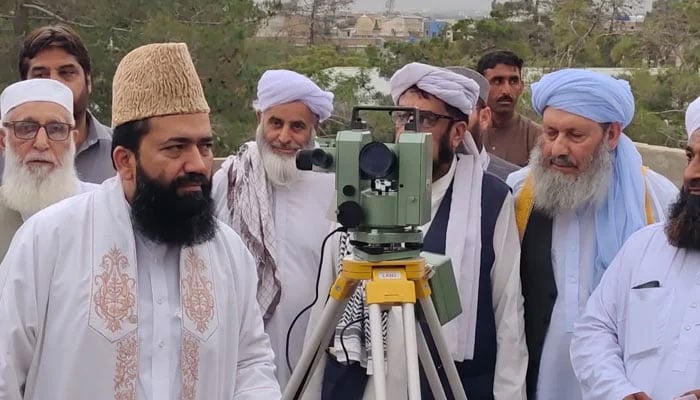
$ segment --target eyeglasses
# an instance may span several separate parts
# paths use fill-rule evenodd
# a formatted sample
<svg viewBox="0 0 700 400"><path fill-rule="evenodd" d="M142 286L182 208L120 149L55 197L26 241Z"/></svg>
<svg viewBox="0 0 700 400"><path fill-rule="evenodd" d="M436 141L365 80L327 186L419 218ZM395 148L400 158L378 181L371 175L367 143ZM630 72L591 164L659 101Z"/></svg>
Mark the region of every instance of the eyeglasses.
<svg viewBox="0 0 700 400"><path fill-rule="evenodd" d="M36 137L40 128L44 128L45 131L49 139L55 141L63 141L68 139L72 128L72 124L57 122L51 122L46 124L42 124L31 121L12 121L14 122L3 123L4 126L12 128L16 137L22 140L31 140Z"/></svg>
<svg viewBox="0 0 700 400"><path fill-rule="evenodd" d="M419 110L419 126L425 129L429 129L434 127L440 119L446 119L450 121L456 121L456 119L450 116L438 114L432 112ZM413 117L413 112L407 111L392 111L390 114L393 122L397 125L405 125L412 121Z"/></svg>

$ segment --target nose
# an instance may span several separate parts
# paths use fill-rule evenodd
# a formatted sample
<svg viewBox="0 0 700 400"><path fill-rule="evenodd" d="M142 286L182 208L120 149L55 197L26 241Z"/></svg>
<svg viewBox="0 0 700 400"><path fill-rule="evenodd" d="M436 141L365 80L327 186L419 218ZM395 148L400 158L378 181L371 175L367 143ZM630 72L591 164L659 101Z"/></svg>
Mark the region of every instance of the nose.
<svg viewBox="0 0 700 400"><path fill-rule="evenodd" d="M44 127L40 127L37 133L33 143L33 148L42 151L46 151L49 147L49 140L48 136Z"/></svg>
<svg viewBox="0 0 700 400"><path fill-rule="evenodd" d="M568 141L566 140L564 135L558 134L551 142L551 156L556 156L569 155Z"/></svg>
<svg viewBox="0 0 700 400"><path fill-rule="evenodd" d="M291 132L289 125L286 124L281 128L280 133L277 139L281 144L287 144L291 142L292 141L292 137Z"/></svg>
<svg viewBox="0 0 700 400"><path fill-rule="evenodd" d="M209 177L210 171L208 165L208 158L212 158L204 155L196 148L192 151L191 151L184 165L184 169L186 173L198 173Z"/></svg>

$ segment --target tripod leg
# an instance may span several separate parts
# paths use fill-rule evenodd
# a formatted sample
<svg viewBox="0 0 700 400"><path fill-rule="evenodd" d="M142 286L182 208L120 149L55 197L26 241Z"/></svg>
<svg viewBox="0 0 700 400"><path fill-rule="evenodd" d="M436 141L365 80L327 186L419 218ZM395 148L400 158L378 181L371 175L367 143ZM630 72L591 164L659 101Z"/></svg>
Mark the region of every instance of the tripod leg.
<svg viewBox="0 0 700 400"><path fill-rule="evenodd" d="M420 298L420 303L430 330L430 333L436 346L453 394L456 400L467 400L466 394L463 387L453 360L446 342L442 334L441 327L435 308L430 297Z"/></svg>
<svg viewBox="0 0 700 400"><path fill-rule="evenodd" d="M381 319L381 308L379 304L370 304L369 308L371 343L373 370L373 376L376 400L386 400L386 379L385 368L383 334Z"/></svg>
<svg viewBox="0 0 700 400"><path fill-rule="evenodd" d="M296 365L284 392L283 399L288 400L299 399L302 393L302 389L308 379L312 377L320 359L325 354L322 349L330 340L335 331L335 327L343 312L349 299L349 297L341 301L329 297L318 324L306 345L301 357Z"/></svg>
<svg viewBox="0 0 700 400"><path fill-rule="evenodd" d="M447 399L443 387L428 346L420 326L416 325L417 339L418 354L432 392L434 399Z"/></svg>
<svg viewBox="0 0 700 400"><path fill-rule="evenodd" d="M415 308L413 303L404 303L402 307L403 311L403 320L405 340L405 348L406 352L408 392L409 400L420 400L421 396L420 385L420 379L418 359L417 348L416 329Z"/></svg>

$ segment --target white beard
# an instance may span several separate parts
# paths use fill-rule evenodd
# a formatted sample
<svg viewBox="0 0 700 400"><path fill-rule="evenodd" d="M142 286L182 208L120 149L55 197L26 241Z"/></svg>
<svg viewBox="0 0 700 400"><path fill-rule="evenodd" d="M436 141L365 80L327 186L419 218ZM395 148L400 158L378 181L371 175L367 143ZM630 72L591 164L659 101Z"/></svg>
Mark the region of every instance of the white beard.
<svg viewBox="0 0 700 400"><path fill-rule="evenodd" d="M574 177L545 167L541 151L541 138L532 150L529 162L535 183L534 188L534 207L551 216L560 211L574 211L586 204L596 205L603 201L608 192L612 174L612 157L607 137L599 146L586 169L579 175Z"/></svg>
<svg viewBox="0 0 700 400"><path fill-rule="evenodd" d="M46 167L39 167L31 169L23 164L12 148L10 142L6 140L5 163L2 186L0 186L0 194L8 207L20 213L25 219L39 211L59 201L77 194L79 189L79 181L74 166L74 159L76 150L74 141L71 136L69 150L65 153L57 166L52 170Z"/></svg>
<svg viewBox="0 0 700 400"><path fill-rule="evenodd" d="M256 130L256 142L267 178L274 186L288 186L296 181L299 176L299 171L296 166L296 155L281 155L274 152L271 146L265 139L263 133L263 126L261 123ZM310 142L312 144L314 135L312 134Z"/></svg>

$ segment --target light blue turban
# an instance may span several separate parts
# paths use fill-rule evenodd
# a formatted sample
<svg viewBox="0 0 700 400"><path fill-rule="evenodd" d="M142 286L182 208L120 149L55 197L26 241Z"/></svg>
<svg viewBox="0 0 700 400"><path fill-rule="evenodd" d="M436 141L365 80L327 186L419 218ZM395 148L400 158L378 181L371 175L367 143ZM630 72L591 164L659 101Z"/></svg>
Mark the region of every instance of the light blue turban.
<svg viewBox="0 0 700 400"><path fill-rule="evenodd" d="M593 288L597 285L603 273L628 237L646 224L645 203L645 181L642 170L642 159L633 142L622 133L615 149L611 184L606 197L596 210L596 253ZM610 77L599 73L578 69L564 69L546 75L538 82L532 85L532 103L535 110L541 115L546 108L550 107L578 115L600 123L619 122L624 129L633 119L635 110L633 94L627 81Z"/></svg>
<svg viewBox="0 0 700 400"><path fill-rule="evenodd" d="M323 90L307 77L293 71L287 70L268 70L262 76L258 83L256 107L261 111L265 111L274 106L299 101L303 102L318 118L321 123L331 116L333 109L333 101L334 97L333 93Z"/></svg>
<svg viewBox="0 0 700 400"><path fill-rule="evenodd" d="M623 129L631 123L634 116L635 109L634 98L629 83L621 79L616 79L596 72L579 69L563 69L546 75L538 82L531 85L532 91L532 106L541 116L547 106L578 115L592 120L599 123L619 122Z"/></svg>

